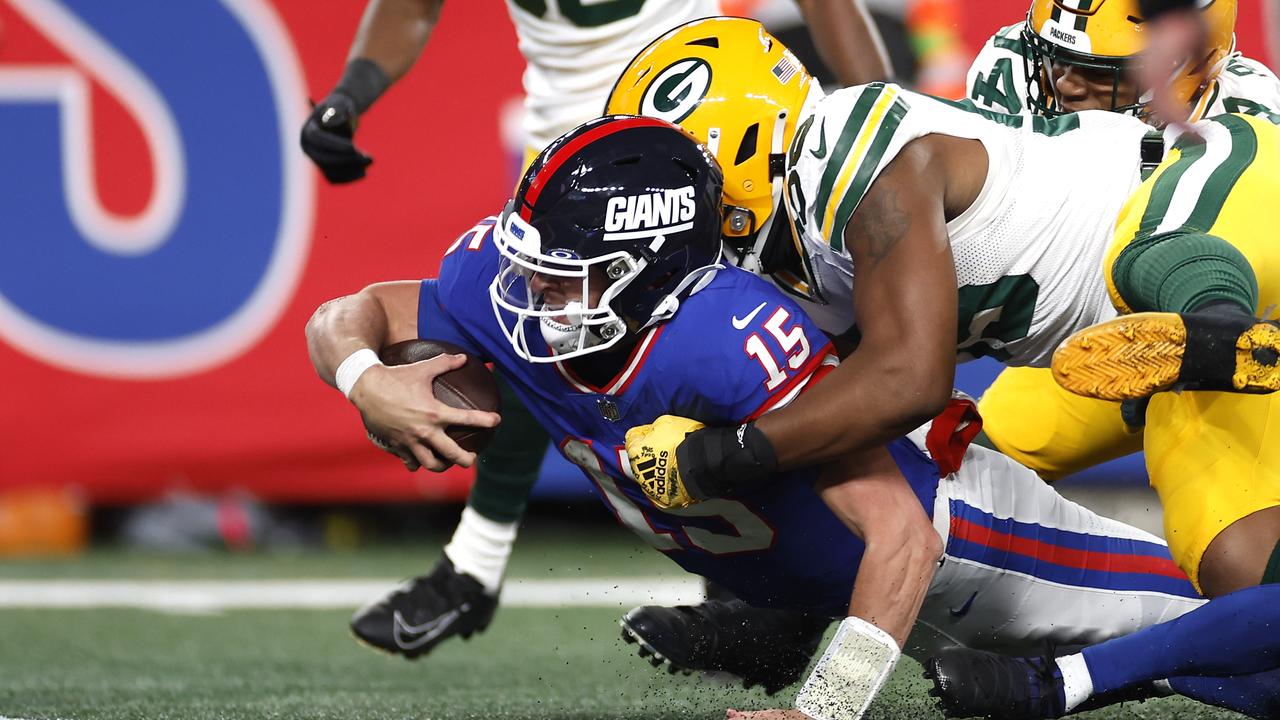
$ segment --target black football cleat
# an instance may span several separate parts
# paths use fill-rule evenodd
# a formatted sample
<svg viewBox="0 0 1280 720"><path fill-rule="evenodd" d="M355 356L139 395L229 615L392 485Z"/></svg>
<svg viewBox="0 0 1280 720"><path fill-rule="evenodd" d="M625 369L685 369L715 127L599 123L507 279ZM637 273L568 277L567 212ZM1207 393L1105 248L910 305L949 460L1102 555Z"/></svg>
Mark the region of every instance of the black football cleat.
<svg viewBox="0 0 1280 720"><path fill-rule="evenodd" d="M769 696L801 680L808 665L831 620L826 618L785 611L756 608L736 599L728 601L710 600L695 606L642 606L629 611L620 621L624 641L639 644L639 654L658 668L666 661L670 673L685 672L727 673L741 680L747 689L760 684Z"/></svg>
<svg viewBox="0 0 1280 720"><path fill-rule="evenodd" d="M1260 320L1242 312L1202 312L1182 314L1149 312L1124 315L1079 331L1060 344L1052 360L1053 374L1059 385L1076 394L1106 400L1126 400L1144 397L1160 391L1181 389L1262 394L1280 390L1280 323Z"/></svg>
<svg viewBox="0 0 1280 720"><path fill-rule="evenodd" d="M1052 658L1014 657L960 647L943 649L925 663L924 677L933 682L934 688L929 694L939 699L939 709L949 718L981 717L996 720L1035 720L1061 717L1065 715L1063 681Z"/></svg>
<svg viewBox="0 0 1280 720"><path fill-rule="evenodd" d="M443 640L460 634L464 639L487 628L497 608L497 597L486 594L481 583L469 575L457 571L447 556L443 556L430 574L409 579L385 596L358 610L350 621L351 631L358 639L376 649L414 659L429 652Z"/></svg>
<svg viewBox="0 0 1280 720"><path fill-rule="evenodd" d="M1124 702L1141 701L1173 694L1150 683L1092 696L1069 712L1065 712L1063 680L1052 657L1012 657L960 647L946 648L925 663L924 677L932 681L934 686L929 695L938 698L938 707L949 718L981 717L996 720L1035 720L1061 717L1090 711Z"/></svg>

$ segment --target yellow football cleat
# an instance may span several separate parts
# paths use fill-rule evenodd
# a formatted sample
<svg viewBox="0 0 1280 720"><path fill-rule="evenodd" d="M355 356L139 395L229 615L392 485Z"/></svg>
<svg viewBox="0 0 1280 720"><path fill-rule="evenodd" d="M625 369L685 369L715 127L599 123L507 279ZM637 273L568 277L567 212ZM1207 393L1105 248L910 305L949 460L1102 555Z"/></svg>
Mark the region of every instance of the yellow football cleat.
<svg viewBox="0 0 1280 720"><path fill-rule="evenodd" d="M1280 324L1243 315L1195 313L1149 313L1128 314L1077 332L1061 344L1053 356L1052 371L1058 384L1077 395L1113 401L1136 399L1170 389L1221 391L1261 394L1280 390Z"/></svg>

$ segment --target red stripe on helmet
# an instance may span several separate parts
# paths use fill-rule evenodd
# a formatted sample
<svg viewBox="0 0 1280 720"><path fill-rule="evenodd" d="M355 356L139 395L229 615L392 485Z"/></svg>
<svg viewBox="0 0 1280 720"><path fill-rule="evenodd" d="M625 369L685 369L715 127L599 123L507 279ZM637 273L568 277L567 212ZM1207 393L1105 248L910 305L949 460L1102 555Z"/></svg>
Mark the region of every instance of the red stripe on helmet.
<svg viewBox="0 0 1280 720"><path fill-rule="evenodd" d="M539 196L545 184L565 162L585 146L592 142L622 130L643 127L671 127L670 123L655 118L643 117L631 117L602 124L574 138L556 150L543 164L530 183L520 207L520 215L526 221L530 219L531 209Z"/></svg>

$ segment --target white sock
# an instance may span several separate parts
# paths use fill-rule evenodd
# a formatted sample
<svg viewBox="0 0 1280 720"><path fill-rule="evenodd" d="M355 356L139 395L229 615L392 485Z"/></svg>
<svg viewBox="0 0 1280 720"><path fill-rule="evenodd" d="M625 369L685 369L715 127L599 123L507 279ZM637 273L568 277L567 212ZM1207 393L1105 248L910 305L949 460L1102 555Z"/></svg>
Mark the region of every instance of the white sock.
<svg viewBox="0 0 1280 720"><path fill-rule="evenodd" d="M461 519L449 544L445 546L444 552L458 571L472 576L483 585L487 593L494 595L498 593L517 532L519 522L502 523L487 519L467 505L462 512Z"/></svg>
<svg viewBox="0 0 1280 720"><path fill-rule="evenodd" d="M1065 710L1070 712L1090 697L1093 693L1093 682L1084 658L1082 654L1074 654L1055 659L1064 680Z"/></svg>

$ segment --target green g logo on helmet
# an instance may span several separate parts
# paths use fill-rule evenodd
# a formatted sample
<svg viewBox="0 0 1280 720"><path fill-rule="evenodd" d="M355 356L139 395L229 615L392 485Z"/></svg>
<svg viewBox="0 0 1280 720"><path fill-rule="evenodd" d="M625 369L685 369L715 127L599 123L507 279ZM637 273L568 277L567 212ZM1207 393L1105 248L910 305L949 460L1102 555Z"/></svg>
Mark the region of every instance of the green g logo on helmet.
<svg viewBox="0 0 1280 720"><path fill-rule="evenodd" d="M710 87L712 75L710 65L704 60L697 58L686 58L673 63L658 74L645 90L639 114L658 118L674 123L679 123L691 114L706 95Z"/></svg>

